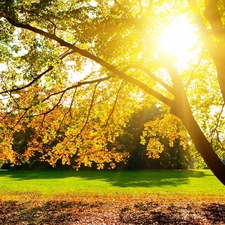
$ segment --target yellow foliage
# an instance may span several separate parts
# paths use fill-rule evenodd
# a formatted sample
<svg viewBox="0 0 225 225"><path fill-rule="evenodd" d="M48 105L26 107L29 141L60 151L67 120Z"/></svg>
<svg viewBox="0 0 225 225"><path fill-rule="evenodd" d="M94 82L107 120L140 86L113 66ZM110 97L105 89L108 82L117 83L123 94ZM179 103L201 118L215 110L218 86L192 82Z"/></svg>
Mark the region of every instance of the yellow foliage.
<svg viewBox="0 0 225 225"><path fill-rule="evenodd" d="M159 154L164 150L164 146L160 142L158 137L165 138L167 139L169 143L169 147L173 147L174 145L174 141L177 139L181 140L180 141L180 145L182 145L184 149L186 148L188 141L188 137L187 133L181 123L181 122L178 118L171 114L163 114L165 115L161 118L157 118L146 123L145 126L144 130L141 137L141 144L145 144L146 143L146 139L150 139L149 140L147 147L147 155L152 158L159 158Z"/></svg>
<svg viewBox="0 0 225 225"><path fill-rule="evenodd" d="M150 139L147 146L147 156L150 158L159 158L160 156L159 154L163 152L164 148L163 144L160 142L158 138L150 138Z"/></svg>

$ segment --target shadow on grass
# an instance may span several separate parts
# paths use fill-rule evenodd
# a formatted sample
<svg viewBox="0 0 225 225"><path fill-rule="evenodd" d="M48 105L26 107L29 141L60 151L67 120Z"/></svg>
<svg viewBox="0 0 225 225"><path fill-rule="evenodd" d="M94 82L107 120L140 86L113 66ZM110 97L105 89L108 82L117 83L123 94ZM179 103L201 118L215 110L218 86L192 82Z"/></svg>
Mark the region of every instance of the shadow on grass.
<svg viewBox="0 0 225 225"><path fill-rule="evenodd" d="M189 183L189 179L194 178L202 178L213 175L208 173L204 171L184 170L160 170L138 171L77 171L55 170L50 170L48 171L0 171L0 177L7 176L16 180L22 180L45 179L58 179L71 178L71 182L81 182L80 179L76 181L76 178L80 178L85 181L97 180L107 182L113 186L122 187L144 187L167 186L177 186Z"/></svg>
<svg viewBox="0 0 225 225"><path fill-rule="evenodd" d="M96 179L100 179L110 183L111 185L119 187L145 187L168 186L178 186L183 184L187 184L189 183L189 179L194 177L197 178L202 178L207 176L209 175L201 171L176 170L151 170L149 171L118 171L106 173L103 170L102 174L98 173L82 174L82 172L79 176L85 179L91 180Z"/></svg>

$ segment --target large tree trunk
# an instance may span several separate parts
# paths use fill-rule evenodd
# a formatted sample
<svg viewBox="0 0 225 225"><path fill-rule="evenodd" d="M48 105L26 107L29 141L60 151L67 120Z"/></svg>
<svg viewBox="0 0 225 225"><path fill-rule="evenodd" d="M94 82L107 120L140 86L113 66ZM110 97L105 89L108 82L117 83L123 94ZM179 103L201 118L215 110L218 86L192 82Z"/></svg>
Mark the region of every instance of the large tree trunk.
<svg viewBox="0 0 225 225"><path fill-rule="evenodd" d="M164 61L164 65L171 77L173 83L174 91L174 100L173 104L171 108L171 113L180 118L187 130L192 139L195 146L197 150L201 155L205 162L209 168L220 181L225 185L225 166L222 161L215 152L207 139L197 123L193 115L183 84L180 76L177 71L168 60Z"/></svg>
<svg viewBox="0 0 225 225"><path fill-rule="evenodd" d="M195 146L197 150L201 155L205 162L209 168L220 181L225 185L225 166L222 162L221 160L215 152L200 128L192 114L189 104L187 104L187 101L183 100L183 102L177 101L174 102L174 107L171 109L173 114L179 117L182 121L192 139Z"/></svg>

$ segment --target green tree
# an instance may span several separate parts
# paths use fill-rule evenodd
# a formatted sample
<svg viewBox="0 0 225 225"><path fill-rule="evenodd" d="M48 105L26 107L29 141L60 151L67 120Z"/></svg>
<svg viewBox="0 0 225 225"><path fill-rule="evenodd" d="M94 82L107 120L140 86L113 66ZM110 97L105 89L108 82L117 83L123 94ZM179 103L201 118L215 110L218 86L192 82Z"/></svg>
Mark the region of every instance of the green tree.
<svg viewBox="0 0 225 225"><path fill-rule="evenodd" d="M0 60L4 68L1 72L1 88L0 92L2 96L1 107L1 158L7 157L14 162L17 156L12 149L13 133L24 129L24 123L37 130L37 135L41 136L44 144L61 135L58 130L67 128L65 134L65 138L54 148L42 153L43 160L48 160L53 166L60 157L64 163L70 163L70 155L77 154L77 164L89 165L92 161L97 162L100 169L105 161L113 166L112 160L120 161L124 157L114 149L107 150L107 142L113 143L122 132L130 115L138 108L161 102L170 109L171 114L177 117L165 118L161 125L161 134L166 130L171 146L176 137L182 135L174 133L174 126L168 121L178 123L176 118L180 119L188 132L196 148L208 166L220 181L225 184L225 167L218 155L214 150L210 140L216 138L223 140L224 119L225 81L224 75L225 71L224 50L225 46L224 17L225 8L224 1L201 0L197 1L193 0L178 2L165 1L85 0L56 1L2 0L0 4L1 28ZM160 48L158 40L163 30L175 16L185 15L197 29L198 41L194 47L198 54L189 61L188 69L181 70L176 62L176 58L164 53ZM28 159L35 151L42 151L34 137L25 153ZM149 154L153 154L153 146L161 151L161 146L156 137L155 142L148 144ZM65 105L69 106L69 110L61 109ZM10 120L12 114L15 115L15 121ZM170 126L165 128L165 123Z"/></svg>

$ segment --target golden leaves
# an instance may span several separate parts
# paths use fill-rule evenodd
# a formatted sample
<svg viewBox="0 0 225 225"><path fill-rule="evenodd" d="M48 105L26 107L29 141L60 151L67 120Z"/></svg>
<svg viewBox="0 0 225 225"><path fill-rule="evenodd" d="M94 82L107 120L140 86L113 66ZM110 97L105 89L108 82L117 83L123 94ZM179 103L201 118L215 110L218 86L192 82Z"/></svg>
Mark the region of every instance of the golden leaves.
<svg viewBox="0 0 225 225"><path fill-rule="evenodd" d="M45 160L54 167L58 161L62 164L75 164L77 170L81 165L90 166L96 164L98 169L103 169L105 164L111 168L115 168L116 163L123 161L129 156L126 152L122 152L121 148L115 141L118 136L123 133L130 114L135 110L131 101L135 98L128 93L130 88L115 78L112 83L107 81L103 84L97 81L93 89L92 85L88 84L63 92L66 85L60 83L47 88L40 86L31 86L17 92L15 101L8 102L7 106L11 109L13 113L8 110L1 112L2 119L2 126L5 127L2 136L5 134L11 135L11 142L7 142L7 140L2 137L9 147L11 147L12 152L21 151L17 156L22 163L32 160ZM16 140L13 138L13 134L23 131L25 141L23 145L18 146L18 148L12 148L13 144L17 144ZM4 154L4 158L9 157ZM29 130L30 135L27 134Z"/></svg>
<svg viewBox="0 0 225 225"><path fill-rule="evenodd" d="M18 155L17 153L13 151L12 146L12 137L7 136L9 137L7 138L5 138L0 144L0 160L5 161L7 160L8 161L13 164L16 164Z"/></svg>
<svg viewBox="0 0 225 225"><path fill-rule="evenodd" d="M181 122L178 117L176 117L171 114L164 114L162 118L157 118L146 123L145 126L144 130L141 137L141 144L145 145L147 140L148 140L147 149L147 155L152 158L159 158L160 156L160 152L161 154L164 149L164 145L160 141L166 139L168 142L169 147L173 147L174 145L175 140L179 139L180 141L180 145L182 145L184 149L185 149L188 143L188 137L186 131L182 125Z"/></svg>
<svg viewBox="0 0 225 225"><path fill-rule="evenodd" d="M150 158L154 158L152 159L159 158L160 158L160 155L159 154L163 152L164 148L164 145L160 142L158 138L150 138L150 139L147 146L147 156Z"/></svg>

